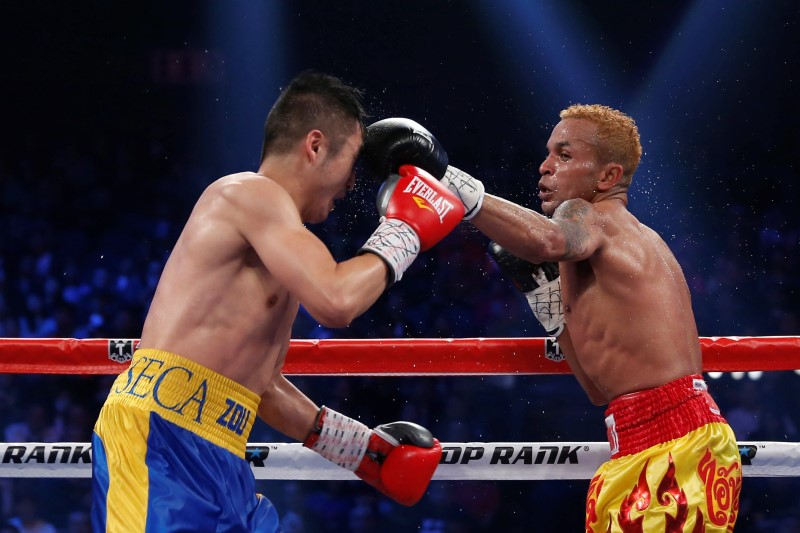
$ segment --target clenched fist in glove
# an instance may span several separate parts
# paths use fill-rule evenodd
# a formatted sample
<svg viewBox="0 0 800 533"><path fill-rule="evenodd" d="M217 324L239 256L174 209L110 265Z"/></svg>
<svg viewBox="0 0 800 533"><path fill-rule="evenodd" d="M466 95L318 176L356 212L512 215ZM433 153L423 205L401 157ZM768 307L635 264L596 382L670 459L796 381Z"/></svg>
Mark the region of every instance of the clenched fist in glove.
<svg viewBox="0 0 800 533"><path fill-rule="evenodd" d="M365 164L375 177L384 181L377 198L377 207L382 223L362 247L359 253L369 252L380 256L389 267L389 285L401 279L402 275L419 253L433 246L453 230L463 217L463 208L460 201L438 180L447 168L447 155L430 132L412 120L400 118L390 118L375 123L366 128L364 145L362 152Z"/></svg>
<svg viewBox="0 0 800 533"><path fill-rule="evenodd" d="M419 252L427 250L443 238L458 225L463 216L463 208L457 198L443 185L422 169L409 165L402 165L399 170L399 174L391 176L383 185L378 195L378 209L381 216L381 224L362 247L358 253L370 252L380 256L386 263L390 271L390 284L400 280L404 271L408 268Z"/></svg>
<svg viewBox="0 0 800 533"><path fill-rule="evenodd" d="M515 256L493 241L489 243L489 253L503 273L511 279L517 289L524 294L533 313L543 326L549 336L558 337L564 329L564 316L558 263L550 262L535 264Z"/></svg>
<svg viewBox="0 0 800 533"><path fill-rule="evenodd" d="M393 174L397 174L401 165L412 165L423 169L437 179L442 179L448 164L448 156L435 137L425 128L411 119L394 117L377 121L366 128L364 135L364 143L360 153L368 173L378 182L382 182Z"/></svg>
<svg viewBox="0 0 800 533"><path fill-rule="evenodd" d="M390 498L406 506L414 505L421 499L439 463L442 453L441 445L426 428L410 422L395 422L381 425L372 430L361 423L323 406L320 410L313 428L303 444L327 459L346 469L354 471L356 475Z"/></svg>

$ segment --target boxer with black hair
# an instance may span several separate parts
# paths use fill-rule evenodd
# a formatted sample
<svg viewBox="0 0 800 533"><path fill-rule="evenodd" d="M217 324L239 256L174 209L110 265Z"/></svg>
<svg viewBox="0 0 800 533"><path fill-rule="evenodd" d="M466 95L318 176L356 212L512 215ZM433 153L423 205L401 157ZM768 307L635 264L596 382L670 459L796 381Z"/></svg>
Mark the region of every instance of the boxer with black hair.
<svg viewBox="0 0 800 533"><path fill-rule="evenodd" d="M359 91L330 76L311 72L297 76L279 97L266 120L261 164L257 172L243 172L222 177L209 185L198 200L166 264L147 315L139 344L128 370L118 376L99 415L93 433L93 530L126 532L209 531L271 532L280 530L277 511L267 499L255 493L255 479L244 452L255 417L347 469L402 505L414 505L423 495L442 455L441 446L427 429L407 421L384 424L372 429L327 407L320 407L285 378L281 371L289 348L292 327L300 304L325 327L344 327L369 308L390 284L397 282L419 252L432 246L449 233L463 217L463 206L430 172L440 172L445 152L430 143L431 135L418 124L405 129L404 141L390 145L368 139L373 162L392 161L380 178L392 181L380 192L380 224L355 257L339 263L305 224L322 222L355 185L354 165L364 143L364 114ZM427 155L422 157L414 145L426 146ZM413 157L397 153L412 148Z"/></svg>

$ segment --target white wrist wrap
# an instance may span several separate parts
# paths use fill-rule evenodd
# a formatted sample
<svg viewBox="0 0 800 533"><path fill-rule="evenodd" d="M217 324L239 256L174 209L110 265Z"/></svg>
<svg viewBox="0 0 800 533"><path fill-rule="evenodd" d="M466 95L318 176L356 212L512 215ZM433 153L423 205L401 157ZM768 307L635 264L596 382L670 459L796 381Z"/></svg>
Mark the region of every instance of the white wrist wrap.
<svg viewBox="0 0 800 533"><path fill-rule="evenodd" d="M544 327L547 332L550 336L556 337L561 334L564 328L564 314L561 293L560 276L524 294L527 299L530 307L536 317Z"/></svg>
<svg viewBox="0 0 800 533"><path fill-rule="evenodd" d="M355 471L361 462L366 452L372 431L365 425L351 418L325 407L325 418L318 439L310 448L323 457L348 470Z"/></svg>
<svg viewBox="0 0 800 533"><path fill-rule="evenodd" d="M469 220L475 216L481 208L485 193L485 188L481 181L477 180L467 173L462 171L456 167L448 166L444 176L441 181L448 186L451 191L458 196L465 208L465 214L462 220Z"/></svg>
<svg viewBox="0 0 800 533"><path fill-rule="evenodd" d="M411 264L420 252L420 239L414 230L406 223L398 219L388 219L382 216L380 225L360 249L359 253L371 252L381 257L389 267L391 284L399 281L405 271Z"/></svg>

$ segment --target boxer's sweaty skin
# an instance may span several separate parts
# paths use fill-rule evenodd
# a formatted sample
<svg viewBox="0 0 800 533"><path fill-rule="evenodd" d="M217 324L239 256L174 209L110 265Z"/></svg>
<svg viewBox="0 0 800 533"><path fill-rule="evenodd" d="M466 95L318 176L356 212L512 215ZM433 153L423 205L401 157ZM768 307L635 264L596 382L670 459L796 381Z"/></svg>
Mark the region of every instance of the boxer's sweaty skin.
<svg viewBox="0 0 800 533"><path fill-rule="evenodd" d="M262 398L259 413L273 428L302 441L312 424L319 408L286 380L280 372L300 302L322 324L342 327L369 307L386 287L386 266L377 256L368 253L337 264L325 245L303 225L307 222L320 222L328 216L336 200L343 198L355 181L353 166L363 140L360 126L354 120L352 133L338 154L327 153L325 139L309 139L288 156L267 157L257 173L245 172L224 177L211 184L201 195L166 264L143 328L140 347L159 349L182 355L249 388Z"/></svg>
<svg viewBox="0 0 800 533"><path fill-rule="evenodd" d="M243 172L222 177L209 185L199 198L165 266L146 318L139 345L128 369L117 377L98 417L93 435L93 530L116 531L226 530L272 532L280 530L277 514L269 501L256 493L254 476L246 455L246 444L256 415L288 437L304 442L314 431L320 407L287 380L281 372L289 346L292 327L300 305L322 326L343 327L369 308L386 289L390 265L379 252L394 248L377 244L369 252L338 263L327 248L304 224L324 222L338 201L355 187L355 163L363 144L361 92L332 77L309 71L298 76L282 92L265 122L262 161L257 172ZM359 467L375 432L362 425L351 447L358 452L352 462ZM377 462L371 476L355 472L373 486L386 472ZM383 492L401 502L404 494L386 486ZM433 474L414 480L422 491ZM419 138L429 139L419 125ZM431 447L430 453L441 454L441 448ZM408 225L419 222L407 214Z"/></svg>
<svg viewBox="0 0 800 533"><path fill-rule="evenodd" d="M622 394L658 386L683 376L701 372L701 352L688 289L681 268L665 243L654 231L639 222L627 209L627 189L598 183L609 169L595 161L597 125L587 120L565 119L556 126L548 143L548 155L541 167L542 208L549 218L488 194L482 208L472 222L485 234L515 255L532 262L559 261L567 333L558 339L572 369L594 403L601 405Z"/></svg>
<svg viewBox="0 0 800 533"><path fill-rule="evenodd" d="M531 263L558 262L566 329L557 339L575 375L595 405L609 404L605 420L612 457L600 467L590 484L586 504L586 531L679 530L731 531L736 521L741 483L741 464L734 434L706 389L701 373L701 352L688 286L678 263L662 238L627 211L627 190L642 151L638 131L630 118L603 106L574 106L564 110L547 144L547 156L540 166L539 196L545 216L487 194L473 224L510 253Z"/></svg>

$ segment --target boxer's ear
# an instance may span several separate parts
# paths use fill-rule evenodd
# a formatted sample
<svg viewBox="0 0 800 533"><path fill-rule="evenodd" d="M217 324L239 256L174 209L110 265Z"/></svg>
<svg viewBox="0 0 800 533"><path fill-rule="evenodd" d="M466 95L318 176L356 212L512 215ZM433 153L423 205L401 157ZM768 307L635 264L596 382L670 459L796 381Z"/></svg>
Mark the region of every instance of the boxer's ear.
<svg viewBox="0 0 800 533"><path fill-rule="evenodd" d="M323 143L324 135L320 130L316 129L308 132L305 139L304 146L304 153L310 162L314 161L318 156Z"/></svg>
<svg viewBox="0 0 800 533"><path fill-rule="evenodd" d="M597 184L597 191L605 191L610 189L621 182L623 174L623 170L621 165L617 163L606 163L601 169L599 178Z"/></svg>

